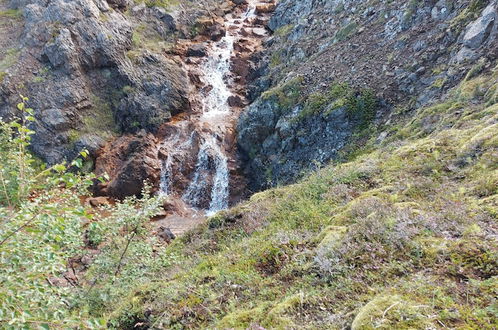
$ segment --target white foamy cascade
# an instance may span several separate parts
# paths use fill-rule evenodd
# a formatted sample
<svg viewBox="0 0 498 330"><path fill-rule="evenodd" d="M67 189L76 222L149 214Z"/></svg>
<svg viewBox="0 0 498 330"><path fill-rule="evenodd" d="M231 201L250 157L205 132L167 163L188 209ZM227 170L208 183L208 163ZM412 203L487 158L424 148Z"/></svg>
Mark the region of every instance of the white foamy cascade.
<svg viewBox="0 0 498 330"><path fill-rule="evenodd" d="M183 196L184 200L193 206L197 206L201 203L204 196L209 185L209 178L212 177L211 200L207 214L213 214L228 207L229 189L229 175L227 158L220 149L213 137L209 137L202 145L199 151L197 163L196 164L194 176L187 190Z"/></svg>
<svg viewBox="0 0 498 330"><path fill-rule="evenodd" d="M256 16L256 6L257 0L249 0L250 5L248 9L237 17L231 14L226 17L225 27L227 32L223 38L216 42L209 43L209 56L199 63L198 69L202 72L200 76L205 87L200 99L199 114L199 120L196 130L200 139L200 144L195 167L188 186L182 196L182 200L194 208L204 208L207 215L211 215L221 210L228 208L230 195L230 174L226 147L223 143L229 130L233 131L233 113L228 101L233 94L230 87L233 82L230 76L231 72L231 59L234 54L235 45L240 36L240 30L247 26L249 20ZM161 191L166 194L172 192L171 163L169 156L162 164L161 179Z"/></svg>
<svg viewBox="0 0 498 330"><path fill-rule="evenodd" d="M160 184L160 194L165 195L169 195L171 192L171 176L172 172L171 161L171 157L168 156L165 160L163 160L161 165Z"/></svg>
<svg viewBox="0 0 498 330"><path fill-rule="evenodd" d="M228 74L230 73L230 60L234 47L235 37L227 35L218 42L214 44L211 56L202 67L204 82L213 88L202 98L203 112L205 117L227 114L230 110L228 103L228 99L232 94L226 82Z"/></svg>

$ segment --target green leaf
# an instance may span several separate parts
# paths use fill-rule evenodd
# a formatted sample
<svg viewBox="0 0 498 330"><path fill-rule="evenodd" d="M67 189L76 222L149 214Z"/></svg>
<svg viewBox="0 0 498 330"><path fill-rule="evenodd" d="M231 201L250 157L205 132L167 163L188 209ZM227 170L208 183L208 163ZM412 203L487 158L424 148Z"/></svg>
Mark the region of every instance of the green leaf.
<svg viewBox="0 0 498 330"><path fill-rule="evenodd" d="M85 149L81 151L80 154L83 158L87 158L89 154L88 150Z"/></svg>

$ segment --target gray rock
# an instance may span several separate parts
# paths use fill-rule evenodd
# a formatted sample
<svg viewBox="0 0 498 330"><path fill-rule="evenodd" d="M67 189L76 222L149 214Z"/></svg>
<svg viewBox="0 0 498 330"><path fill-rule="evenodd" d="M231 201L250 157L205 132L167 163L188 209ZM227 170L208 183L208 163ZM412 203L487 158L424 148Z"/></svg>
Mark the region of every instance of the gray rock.
<svg viewBox="0 0 498 330"><path fill-rule="evenodd" d="M44 51L43 55L47 57L49 61L54 68L59 68L63 67L69 73L76 69L76 63L74 63L75 60L76 48L71 37L71 33L68 29L64 28L60 30L60 31L58 36L52 41L47 43L44 47Z"/></svg>
<svg viewBox="0 0 498 330"><path fill-rule="evenodd" d="M95 134L85 134L79 138L75 143L75 149L76 151L87 150L93 155L102 147L103 147L106 142L106 140L99 136Z"/></svg>
<svg viewBox="0 0 498 330"><path fill-rule="evenodd" d="M466 47L464 47L451 59L450 63L453 64L460 64L465 62L469 62L473 61L479 57L479 55L476 51Z"/></svg>
<svg viewBox="0 0 498 330"><path fill-rule="evenodd" d="M431 15L432 19L436 20L443 21L447 19L451 13L451 8L453 4L448 2L447 0L439 0L436 4L432 9L431 11Z"/></svg>
<svg viewBox="0 0 498 330"><path fill-rule="evenodd" d="M137 23L136 16L146 15L152 26L166 37L175 27L178 18L160 8L149 9L143 3L131 9L133 18L122 13L133 1L125 0L11 0L11 7L23 9L24 18L24 32L19 43L23 49L21 61L25 67L20 67L20 72L32 72L44 80L35 83L33 77L27 77L25 94L30 97L30 106L37 110L36 134L33 138L32 148L34 152L49 163L53 163L72 158L83 146L93 152L102 144L102 137L109 136L108 130L117 127L126 132L134 132L142 128L153 130L173 115L188 108L189 83L185 73L163 55L144 52L137 55L133 62L126 55L132 47L132 33ZM0 89L0 117L11 113L11 105L17 101L18 93L14 85ZM100 124L101 119L107 122ZM127 93L122 92L127 87Z"/></svg>
<svg viewBox="0 0 498 330"><path fill-rule="evenodd" d="M49 108L51 109L47 109L42 112L42 117L45 124L49 127L54 130L64 130L69 128L70 126L70 122L63 111L61 109Z"/></svg>
<svg viewBox="0 0 498 330"><path fill-rule="evenodd" d="M481 16L474 22L469 25L463 39L463 44L467 47L471 49L475 49L479 47L490 38L491 35L494 39L496 32L496 23L497 15L496 4L497 3L493 2L484 9Z"/></svg>

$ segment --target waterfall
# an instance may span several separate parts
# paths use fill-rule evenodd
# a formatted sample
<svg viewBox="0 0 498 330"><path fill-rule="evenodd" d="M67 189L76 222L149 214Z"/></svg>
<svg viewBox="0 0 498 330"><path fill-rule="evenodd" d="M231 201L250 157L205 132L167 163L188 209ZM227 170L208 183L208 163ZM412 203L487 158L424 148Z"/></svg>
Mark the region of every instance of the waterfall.
<svg viewBox="0 0 498 330"><path fill-rule="evenodd" d="M209 137L202 145L199 151L198 158L195 169L194 176L187 190L183 196L183 199L192 206L197 207L202 203L202 199L205 195L210 185L209 178L212 178L211 200L207 214L210 215L215 213L228 207L229 189L229 179L228 162L226 157L220 149L213 137Z"/></svg>
<svg viewBox="0 0 498 330"><path fill-rule="evenodd" d="M160 184L160 194L165 195L169 195L171 192L171 184L172 186L171 179L172 170L171 165L171 157L168 156L165 160L163 160L161 165Z"/></svg>
<svg viewBox="0 0 498 330"><path fill-rule="evenodd" d="M212 88L202 100L203 110L204 115L208 117L225 114L229 112L228 99L232 94L226 82L227 75L230 73L230 59L233 51L235 38L232 36L227 35L214 45L212 53L202 68L204 75L204 79L207 85L212 86Z"/></svg>
<svg viewBox="0 0 498 330"><path fill-rule="evenodd" d="M196 209L202 209L208 216L229 207L230 189L230 172L228 166L230 153L227 149L232 150L233 146L226 137L228 132L233 132L235 122L237 114L230 106L228 100L233 95L231 87L233 83L230 76L231 72L231 59L234 54L235 46L241 36L240 32L256 14L256 6L257 0L251 0L249 8L244 12L240 12L238 17L228 15L225 23L226 35L217 42L207 42L209 49L209 56L195 64L201 73L200 77L205 88L199 89L200 95L199 104L195 110L196 121L193 129L196 133L198 150L195 166L192 173L188 173L190 182L181 197L187 204ZM168 152L168 156L162 163L160 193L167 194L174 193L172 167L172 159L179 160L186 151L186 147L178 145L175 138L169 137L168 142L163 144Z"/></svg>
<svg viewBox="0 0 498 330"><path fill-rule="evenodd" d="M226 157L219 148L215 148L216 153L215 160L215 167L216 169L213 184L210 207L207 214L213 214L221 210L228 208L229 190L229 179L228 162Z"/></svg>

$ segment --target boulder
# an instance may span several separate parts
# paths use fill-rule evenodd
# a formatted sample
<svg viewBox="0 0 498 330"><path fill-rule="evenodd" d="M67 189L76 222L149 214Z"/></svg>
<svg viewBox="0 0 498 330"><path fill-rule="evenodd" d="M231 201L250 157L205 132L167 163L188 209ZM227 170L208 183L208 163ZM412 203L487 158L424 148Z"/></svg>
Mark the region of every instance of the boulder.
<svg viewBox="0 0 498 330"><path fill-rule="evenodd" d="M152 134L142 131L135 135L125 135L110 142L99 151L95 167L95 172L97 176L109 175L110 179L106 184L98 183L95 188L96 195L103 195L119 199L122 199L128 196L140 196L146 180L155 185L154 189L157 190L160 176L161 163L158 156L157 145L158 142Z"/></svg>
<svg viewBox="0 0 498 330"><path fill-rule="evenodd" d="M484 9L481 16L475 21L469 25L463 39L463 44L470 49L474 49L478 48L489 39L490 36L495 36L497 28L496 26L497 14L496 4L497 3L493 2Z"/></svg>
<svg viewBox="0 0 498 330"><path fill-rule="evenodd" d="M187 50L186 55L190 57L203 57L207 56L207 48L205 45L201 44L192 44Z"/></svg>

